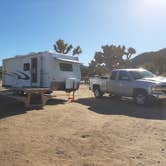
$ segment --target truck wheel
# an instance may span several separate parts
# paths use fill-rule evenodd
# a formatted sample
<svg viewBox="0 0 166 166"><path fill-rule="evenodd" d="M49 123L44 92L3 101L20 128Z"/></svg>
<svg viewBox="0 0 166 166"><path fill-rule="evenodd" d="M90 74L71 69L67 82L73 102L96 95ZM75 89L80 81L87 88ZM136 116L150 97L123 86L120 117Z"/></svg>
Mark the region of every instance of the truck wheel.
<svg viewBox="0 0 166 166"><path fill-rule="evenodd" d="M99 88L96 88L94 91L94 96L97 98L103 97L101 96L103 95Z"/></svg>
<svg viewBox="0 0 166 166"><path fill-rule="evenodd" d="M137 91L134 95L134 99L135 103L139 105L143 105L147 104L147 93L144 91Z"/></svg>

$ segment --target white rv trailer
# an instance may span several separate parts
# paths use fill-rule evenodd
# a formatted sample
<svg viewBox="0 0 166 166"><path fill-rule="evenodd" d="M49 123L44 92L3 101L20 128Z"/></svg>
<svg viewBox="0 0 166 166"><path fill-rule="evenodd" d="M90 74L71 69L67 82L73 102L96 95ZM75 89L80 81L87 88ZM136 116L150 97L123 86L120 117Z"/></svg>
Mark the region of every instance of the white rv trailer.
<svg viewBox="0 0 166 166"><path fill-rule="evenodd" d="M16 56L12 58L6 59L3 60L3 76L2 83L3 87L10 88L48 88L52 91L55 90L63 90L67 91L76 90L78 89L80 80L81 78L80 69L80 65L77 57L59 54L58 54L54 52L45 51L47 52L32 53L22 56Z"/></svg>

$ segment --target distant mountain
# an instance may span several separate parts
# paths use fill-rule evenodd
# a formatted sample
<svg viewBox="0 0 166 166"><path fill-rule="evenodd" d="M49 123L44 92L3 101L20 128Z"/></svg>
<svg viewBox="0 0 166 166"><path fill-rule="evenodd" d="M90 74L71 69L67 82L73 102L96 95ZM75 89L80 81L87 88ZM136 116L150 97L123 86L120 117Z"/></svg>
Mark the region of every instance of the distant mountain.
<svg viewBox="0 0 166 166"><path fill-rule="evenodd" d="M142 66L146 64L150 64L154 63L155 60L157 56L160 56L161 59L161 57L166 58L166 48L163 49L159 50L160 51L153 52L149 52L143 53L139 55L132 59L132 66Z"/></svg>

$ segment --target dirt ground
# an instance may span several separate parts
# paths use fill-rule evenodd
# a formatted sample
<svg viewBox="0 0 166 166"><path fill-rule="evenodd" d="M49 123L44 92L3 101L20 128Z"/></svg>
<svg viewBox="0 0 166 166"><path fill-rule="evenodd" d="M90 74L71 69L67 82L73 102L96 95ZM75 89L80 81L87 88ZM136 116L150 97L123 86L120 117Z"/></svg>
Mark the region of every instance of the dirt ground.
<svg viewBox="0 0 166 166"><path fill-rule="evenodd" d="M86 86L82 86L76 95L77 101L74 103L67 102L67 95L63 92L58 92L56 99L49 101L47 105L42 109L27 110L22 105L4 97L0 97L0 166L145 166L166 166L166 102L152 107L140 107L135 105L132 100L126 99L118 100L114 98L106 96L101 99L94 99L93 95Z"/></svg>

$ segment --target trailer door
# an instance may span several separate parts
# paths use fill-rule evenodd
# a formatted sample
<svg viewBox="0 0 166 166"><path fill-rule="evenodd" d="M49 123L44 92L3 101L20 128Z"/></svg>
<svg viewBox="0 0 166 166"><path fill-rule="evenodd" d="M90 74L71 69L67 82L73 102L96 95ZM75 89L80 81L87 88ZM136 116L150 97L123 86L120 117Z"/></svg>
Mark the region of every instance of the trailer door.
<svg viewBox="0 0 166 166"><path fill-rule="evenodd" d="M32 86L38 86L38 59L36 58L32 58L31 61L31 82Z"/></svg>

